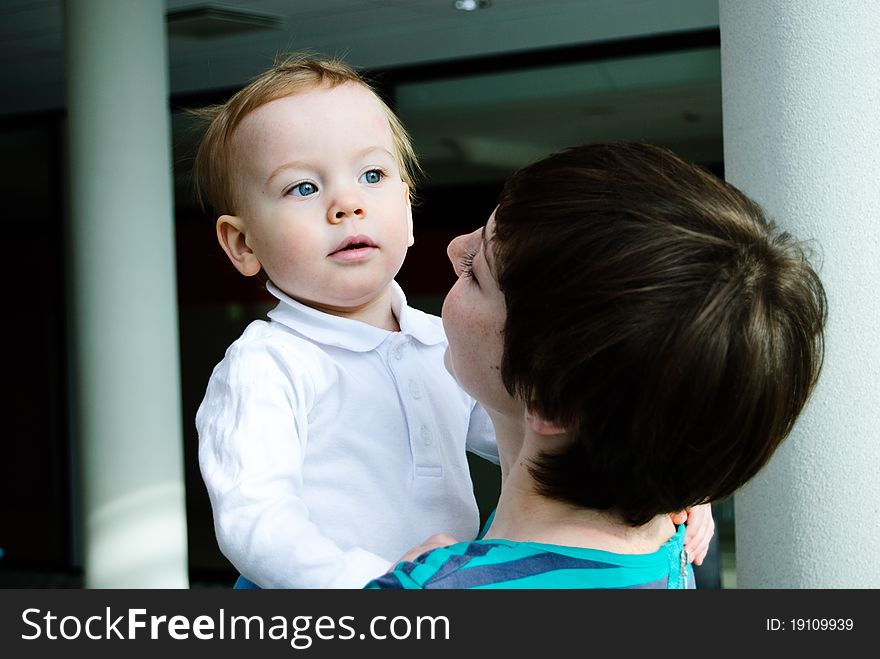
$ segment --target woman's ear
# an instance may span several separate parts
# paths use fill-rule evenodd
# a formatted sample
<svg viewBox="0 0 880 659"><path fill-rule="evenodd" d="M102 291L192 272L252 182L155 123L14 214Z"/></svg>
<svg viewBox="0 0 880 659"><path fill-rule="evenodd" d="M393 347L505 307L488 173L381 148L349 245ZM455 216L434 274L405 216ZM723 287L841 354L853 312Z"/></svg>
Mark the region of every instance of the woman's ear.
<svg viewBox="0 0 880 659"><path fill-rule="evenodd" d="M224 251L238 271L245 276L254 276L261 270L261 264L251 248L247 243L246 224L241 217L229 215L222 215L217 219L216 226L217 239Z"/></svg>
<svg viewBox="0 0 880 659"><path fill-rule="evenodd" d="M551 422L538 415L534 414L530 412L526 412L526 423L531 430L537 434L542 435L557 435L565 433L566 429Z"/></svg>

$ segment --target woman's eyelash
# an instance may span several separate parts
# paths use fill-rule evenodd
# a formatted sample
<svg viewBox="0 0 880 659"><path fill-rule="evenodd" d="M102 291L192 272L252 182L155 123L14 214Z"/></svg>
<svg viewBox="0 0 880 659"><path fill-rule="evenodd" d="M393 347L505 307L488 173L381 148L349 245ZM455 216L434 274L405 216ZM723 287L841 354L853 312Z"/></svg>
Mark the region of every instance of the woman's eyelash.
<svg viewBox="0 0 880 659"><path fill-rule="evenodd" d="M474 259L477 253L476 251L472 251L468 250L460 259L460 264L461 276L466 278L473 277L473 267Z"/></svg>

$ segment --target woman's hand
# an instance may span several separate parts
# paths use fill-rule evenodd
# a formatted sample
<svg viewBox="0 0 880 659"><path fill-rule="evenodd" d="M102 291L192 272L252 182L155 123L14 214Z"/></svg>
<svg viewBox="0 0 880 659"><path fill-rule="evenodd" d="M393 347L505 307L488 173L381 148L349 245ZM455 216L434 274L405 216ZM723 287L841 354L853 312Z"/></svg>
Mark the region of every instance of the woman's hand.
<svg viewBox="0 0 880 659"><path fill-rule="evenodd" d="M670 516L674 524L687 523L685 543L685 549L688 553L689 561L697 565L701 565L708 551L710 542L714 534L715 524L712 514L711 505L707 503L686 509L678 513L671 514Z"/></svg>

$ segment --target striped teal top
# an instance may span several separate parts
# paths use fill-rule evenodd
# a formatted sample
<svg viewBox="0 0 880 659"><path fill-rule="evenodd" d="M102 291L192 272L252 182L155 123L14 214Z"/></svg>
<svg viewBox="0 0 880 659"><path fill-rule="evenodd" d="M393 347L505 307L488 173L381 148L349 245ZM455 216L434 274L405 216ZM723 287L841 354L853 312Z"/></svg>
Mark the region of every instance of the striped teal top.
<svg viewBox="0 0 880 659"><path fill-rule="evenodd" d="M685 525L680 525L675 535L655 552L648 554L619 554L593 549L495 539L460 543L425 553L412 562L402 562L392 571L367 584L367 589L423 589L436 588L459 589L581 589L592 588L671 589L694 588L693 572L684 550Z"/></svg>

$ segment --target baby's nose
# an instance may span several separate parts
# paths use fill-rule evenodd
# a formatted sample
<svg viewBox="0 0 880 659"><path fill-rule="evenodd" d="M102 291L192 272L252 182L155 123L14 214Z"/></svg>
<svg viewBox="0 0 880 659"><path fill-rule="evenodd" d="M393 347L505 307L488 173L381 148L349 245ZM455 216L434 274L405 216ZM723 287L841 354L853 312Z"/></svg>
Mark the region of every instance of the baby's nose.
<svg viewBox="0 0 880 659"><path fill-rule="evenodd" d="M361 218L365 217L366 213L363 205L360 200L352 198L342 199L338 202L332 205L328 212L328 219L333 223L337 223L348 217Z"/></svg>

